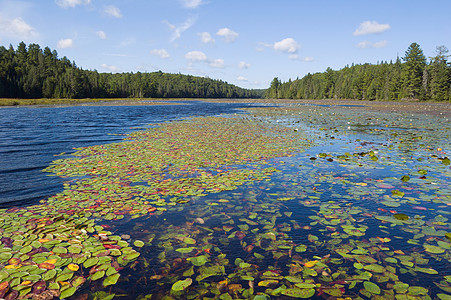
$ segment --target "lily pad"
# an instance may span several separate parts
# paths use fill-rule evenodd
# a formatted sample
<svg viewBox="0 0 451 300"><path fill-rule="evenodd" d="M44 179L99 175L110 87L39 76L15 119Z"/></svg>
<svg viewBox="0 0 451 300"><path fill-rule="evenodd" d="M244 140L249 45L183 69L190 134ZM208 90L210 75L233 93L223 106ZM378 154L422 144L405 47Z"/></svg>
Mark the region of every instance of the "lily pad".
<svg viewBox="0 0 451 300"><path fill-rule="evenodd" d="M104 279L103 284L104 287L111 285L112 285L116 284L119 278L120 278L120 274L119 273L115 273L115 274L109 276Z"/></svg>
<svg viewBox="0 0 451 300"><path fill-rule="evenodd" d="M424 244L424 247L426 251L434 254L440 254L445 252L445 249L442 248L437 246L426 244Z"/></svg>
<svg viewBox="0 0 451 300"><path fill-rule="evenodd" d="M183 280L180 280L176 282L172 285L172 290L177 291L181 291L185 289L191 285L193 281L191 278L187 278Z"/></svg>
<svg viewBox="0 0 451 300"><path fill-rule="evenodd" d="M373 294L375 294L379 295L381 291L379 287L379 286L372 282L368 281L364 281L363 285L364 285L365 290Z"/></svg>
<svg viewBox="0 0 451 300"><path fill-rule="evenodd" d="M203 266L208 260L207 256L205 255L201 255L199 256L193 257L186 259L189 261L195 266Z"/></svg>
<svg viewBox="0 0 451 300"><path fill-rule="evenodd" d="M306 289L294 288L290 288L292 289L287 289L282 291L281 294L291 297L296 298L304 298L306 299L312 297L315 293L315 289Z"/></svg>

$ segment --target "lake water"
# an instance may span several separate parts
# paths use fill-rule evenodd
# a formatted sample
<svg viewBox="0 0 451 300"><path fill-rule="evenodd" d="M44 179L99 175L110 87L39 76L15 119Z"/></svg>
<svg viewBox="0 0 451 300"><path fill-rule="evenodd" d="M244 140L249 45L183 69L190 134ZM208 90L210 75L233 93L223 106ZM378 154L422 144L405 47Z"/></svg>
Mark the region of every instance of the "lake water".
<svg viewBox="0 0 451 300"><path fill-rule="evenodd" d="M61 153L72 153L74 148L114 142L122 139L121 135L153 124L196 116L203 116L237 112L236 108L248 106L244 104L217 104L201 102L189 101L184 105L142 106L138 105L126 106L72 106L50 107L24 107L0 108L0 208L12 205L20 205L31 204L50 196L61 190L61 180L54 178L49 178L42 170Z"/></svg>
<svg viewBox="0 0 451 300"><path fill-rule="evenodd" d="M0 221L3 237L0 249L0 282L8 282L10 295L14 289L25 295L35 293L45 280L45 294L53 291L79 299L216 299L451 299L451 216L450 123L444 116L374 110L359 105L347 106L284 104L277 106L188 102L178 106L86 106L0 109L0 202L4 209Z"/></svg>

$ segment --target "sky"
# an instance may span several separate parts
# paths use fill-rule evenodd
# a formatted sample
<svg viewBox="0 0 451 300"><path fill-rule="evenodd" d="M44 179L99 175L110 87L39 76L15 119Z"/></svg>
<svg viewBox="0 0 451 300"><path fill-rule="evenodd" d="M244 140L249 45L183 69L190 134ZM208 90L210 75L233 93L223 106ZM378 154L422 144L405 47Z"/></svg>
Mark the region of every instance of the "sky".
<svg viewBox="0 0 451 300"><path fill-rule="evenodd" d="M218 79L246 88L256 89L267 88L275 76L284 81L303 77L308 73L324 72L329 66L336 71L348 65L396 60L397 56L403 57L408 46L414 42L419 44L426 57L434 56L436 47L442 45L451 48L451 0L334 0L122 0L0 0L0 45L15 48L23 40L27 45L34 43L57 50L59 57L65 56L82 68L102 72L152 72L159 71L194 75Z"/></svg>

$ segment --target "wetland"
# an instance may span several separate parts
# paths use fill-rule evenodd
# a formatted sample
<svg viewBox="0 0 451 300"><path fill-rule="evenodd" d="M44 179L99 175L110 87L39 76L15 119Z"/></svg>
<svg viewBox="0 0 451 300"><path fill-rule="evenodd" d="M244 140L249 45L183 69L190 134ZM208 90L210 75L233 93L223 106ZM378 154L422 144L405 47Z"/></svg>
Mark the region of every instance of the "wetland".
<svg viewBox="0 0 451 300"><path fill-rule="evenodd" d="M177 105L74 106L1 108L1 144L0 273L0 298L11 299L429 299L451 299L451 212L450 125L451 109L449 104L336 101L271 101L259 99L240 101L177 101ZM21 120L20 126L12 125Z"/></svg>

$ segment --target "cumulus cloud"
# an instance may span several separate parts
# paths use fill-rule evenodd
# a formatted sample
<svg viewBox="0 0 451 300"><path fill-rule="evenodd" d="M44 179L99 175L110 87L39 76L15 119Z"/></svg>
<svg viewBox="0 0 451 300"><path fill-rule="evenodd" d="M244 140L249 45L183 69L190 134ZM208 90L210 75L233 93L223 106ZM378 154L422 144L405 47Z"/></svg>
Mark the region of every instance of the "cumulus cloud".
<svg viewBox="0 0 451 300"><path fill-rule="evenodd" d="M314 61L314 58L312 57L304 57L302 60L305 62L310 62Z"/></svg>
<svg viewBox="0 0 451 300"><path fill-rule="evenodd" d="M238 68L241 69L247 69L251 66L250 64L243 61L241 61L240 63L239 61Z"/></svg>
<svg viewBox="0 0 451 300"><path fill-rule="evenodd" d="M209 62L209 66L216 68L223 68L225 67L224 60L219 58L220 59L215 59Z"/></svg>
<svg viewBox="0 0 451 300"><path fill-rule="evenodd" d="M185 54L185 58L193 62L200 61L207 61L208 59L206 54L200 51L191 51Z"/></svg>
<svg viewBox="0 0 451 300"><path fill-rule="evenodd" d="M238 33L228 28L220 28L216 34L216 35L221 36L224 38L225 42L229 43L234 42L239 35Z"/></svg>
<svg viewBox="0 0 451 300"><path fill-rule="evenodd" d="M249 80L245 77L243 76L239 76L238 75L237 80L242 81L247 81Z"/></svg>
<svg viewBox="0 0 451 300"><path fill-rule="evenodd" d="M107 36L105 32L103 31L97 31L96 34L99 38L104 40L107 39Z"/></svg>
<svg viewBox="0 0 451 300"><path fill-rule="evenodd" d="M180 38L182 33L187 30L192 26L193 26L196 20L196 18L188 18L184 23L179 26L176 26L172 24L165 20L165 21L162 22L164 23L174 32L170 40L172 42L179 38Z"/></svg>
<svg viewBox="0 0 451 300"><path fill-rule="evenodd" d="M295 54L301 46L292 38L286 38L278 42L274 43L273 48L278 51L286 52L291 54Z"/></svg>
<svg viewBox="0 0 451 300"><path fill-rule="evenodd" d="M199 33L200 39L201 37L201 42L206 44L210 43L214 43L215 41L212 37L210 33L206 32L201 32L203 33Z"/></svg>
<svg viewBox="0 0 451 300"><path fill-rule="evenodd" d="M12 19L5 18L0 14L0 33L8 36L21 38L25 39L30 38L37 36L37 33L35 29L24 21L21 17Z"/></svg>
<svg viewBox="0 0 451 300"><path fill-rule="evenodd" d="M164 49L154 49L150 51L151 54L159 56L161 58L165 59L170 57L169 53Z"/></svg>
<svg viewBox="0 0 451 300"><path fill-rule="evenodd" d="M78 5L87 5L91 3L91 0L56 0L55 3L59 6L63 8L67 8L71 7L73 8Z"/></svg>
<svg viewBox="0 0 451 300"><path fill-rule="evenodd" d="M193 9L198 7L203 4L202 0L181 0L182 5L186 8Z"/></svg>
<svg viewBox="0 0 451 300"><path fill-rule="evenodd" d="M364 49L365 48L382 48L384 47L389 43L386 40L382 41L373 43L368 41L363 41L357 44L357 47L360 48Z"/></svg>
<svg viewBox="0 0 451 300"><path fill-rule="evenodd" d="M365 21L360 24L358 28L354 31L353 35L356 36L372 34L376 34L381 33L391 28L389 24L379 24L378 22L374 21Z"/></svg>
<svg viewBox="0 0 451 300"><path fill-rule="evenodd" d="M70 48L74 47L74 41L72 39L68 38L69 39L63 39L59 40L57 44L57 48L61 49Z"/></svg>
<svg viewBox="0 0 451 300"><path fill-rule="evenodd" d="M108 15L117 18L122 18L123 16L119 8L113 5L109 5L104 7L104 12Z"/></svg>
<svg viewBox="0 0 451 300"><path fill-rule="evenodd" d="M120 69L117 67L113 65L103 64L101 66L102 68L107 70L111 72L120 72Z"/></svg>
<svg viewBox="0 0 451 300"><path fill-rule="evenodd" d="M225 64L224 60L220 58L216 59L210 59L204 52L198 51L191 51L185 54L185 58L190 61L190 66L195 62L202 62L207 64L211 67L216 68L224 68Z"/></svg>

